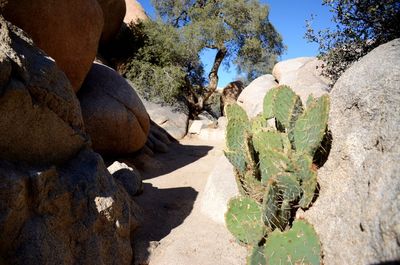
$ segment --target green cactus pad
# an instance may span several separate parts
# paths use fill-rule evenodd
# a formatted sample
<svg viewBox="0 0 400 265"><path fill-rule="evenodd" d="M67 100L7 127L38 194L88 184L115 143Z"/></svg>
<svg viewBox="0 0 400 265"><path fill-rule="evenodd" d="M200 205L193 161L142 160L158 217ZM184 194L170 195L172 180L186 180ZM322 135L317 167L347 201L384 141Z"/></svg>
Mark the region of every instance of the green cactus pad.
<svg viewBox="0 0 400 265"><path fill-rule="evenodd" d="M274 89L270 89L265 96L263 102L263 117L267 120L275 117L275 108L276 98L278 91L276 88L272 88Z"/></svg>
<svg viewBox="0 0 400 265"><path fill-rule="evenodd" d="M251 253L247 258L247 265L264 265L266 264L266 260L264 254L264 246L254 246Z"/></svg>
<svg viewBox="0 0 400 265"><path fill-rule="evenodd" d="M319 265L321 262L321 248L319 239L312 225L303 220L298 220L293 223L292 227L290 230L283 232L276 230L269 235L266 241L264 252L267 265L274 265L278 264L285 265L300 264Z"/></svg>
<svg viewBox="0 0 400 265"><path fill-rule="evenodd" d="M224 151L224 153L229 162L233 165L240 174L244 174L246 170L246 161L243 152L235 151Z"/></svg>
<svg viewBox="0 0 400 265"><path fill-rule="evenodd" d="M228 123L226 131L226 144L228 149L232 151L241 150L242 150L244 146L245 136L246 131L249 129L249 124L245 122L238 120L232 120L228 122Z"/></svg>
<svg viewBox="0 0 400 265"><path fill-rule="evenodd" d="M261 154L264 152L268 149L275 149L281 151L283 151L283 142L282 137L283 137L281 133L274 131L259 131L253 135L253 140L254 148L257 152Z"/></svg>
<svg viewBox="0 0 400 265"><path fill-rule="evenodd" d="M255 152L256 152L253 146L253 142L250 133L246 132L245 131L245 135L244 149L241 151L244 151L245 158L246 160L247 170L251 171L254 176L256 175L255 171L258 170L257 165L256 156Z"/></svg>
<svg viewBox="0 0 400 265"><path fill-rule="evenodd" d="M295 173L288 172L282 172L275 176L276 181L278 189L282 191L282 196L284 200L290 201L290 202L295 200L301 196L302 191L301 189L299 180Z"/></svg>
<svg viewBox="0 0 400 265"><path fill-rule="evenodd" d="M257 202L252 199L248 197L243 197L239 196L234 198L229 201L228 206L228 210L225 215L225 220L228 230L240 241L246 244L256 244L264 237L265 233L265 227L262 221L261 216L261 206Z"/></svg>
<svg viewBox="0 0 400 265"><path fill-rule="evenodd" d="M268 227L271 232L275 227L279 225L278 213L279 207L277 202L278 194L278 190L273 181L272 179L267 186L267 187L264 198L263 197L262 212L263 212L262 216L264 224Z"/></svg>
<svg viewBox="0 0 400 265"><path fill-rule="evenodd" d="M245 110L237 104L235 103L231 104L228 104L225 108L226 118L227 116L228 121L235 120L240 120L245 122L249 122L249 119Z"/></svg>
<svg viewBox="0 0 400 265"><path fill-rule="evenodd" d="M290 218L291 216L291 212L292 208L289 201L287 200L283 200L283 201L280 208L278 212L278 217L279 223L278 221L277 228L278 228L282 231L284 231L289 223Z"/></svg>
<svg viewBox="0 0 400 265"><path fill-rule="evenodd" d="M308 208L310 205L314 197L317 186L317 172L315 169L311 169L308 179L303 180L301 187L303 191L303 194L300 201L299 202L300 207L303 208Z"/></svg>
<svg viewBox="0 0 400 265"><path fill-rule="evenodd" d="M317 185L317 172L312 163L312 156L305 154L298 154L295 158L294 164L296 169L297 176L299 177L301 184L302 195L299 203L300 207L304 208L308 208L311 203L313 198L314 198L315 192Z"/></svg>
<svg viewBox="0 0 400 265"><path fill-rule="evenodd" d="M326 130L329 112L329 97L325 95L317 99L312 102L310 102L303 114L299 116L299 117L295 124L293 131L293 139L296 152L309 154L313 156L315 152L320 145Z"/></svg>
<svg viewBox="0 0 400 265"><path fill-rule="evenodd" d="M306 107L308 107L311 103L315 101L315 99L313 95L311 94L310 94L307 99L306 103Z"/></svg>
<svg viewBox="0 0 400 265"><path fill-rule="evenodd" d="M276 120L288 131L294 126L294 122L297 118L298 115L302 113L303 109L302 104L300 97L293 92L293 90L286 86L281 86L275 89L279 90L278 91L275 98L274 112Z"/></svg>
<svg viewBox="0 0 400 265"><path fill-rule="evenodd" d="M267 150L259 154L260 165L261 179L261 183L266 183L274 176L282 172L288 171L289 168L291 168L291 162L287 155L285 153L274 150L267 149Z"/></svg>
<svg viewBox="0 0 400 265"><path fill-rule="evenodd" d="M251 130L253 134L254 134L265 129L267 127L267 123L263 116L261 115L259 115L257 116L251 120Z"/></svg>

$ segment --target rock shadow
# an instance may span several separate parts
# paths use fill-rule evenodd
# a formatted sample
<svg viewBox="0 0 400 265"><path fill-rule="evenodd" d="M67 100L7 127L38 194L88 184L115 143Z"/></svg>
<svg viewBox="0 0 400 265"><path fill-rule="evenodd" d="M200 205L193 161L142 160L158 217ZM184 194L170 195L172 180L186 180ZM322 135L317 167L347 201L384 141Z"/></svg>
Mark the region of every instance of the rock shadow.
<svg viewBox="0 0 400 265"><path fill-rule="evenodd" d="M165 237L175 228L181 224L191 212L193 208L194 202L197 198L198 192L190 187L185 187L162 189L155 187L151 184L145 182L143 195L136 197L135 198L136 203L142 208L143 218L141 218L141 224L134 236L134 256L135 265L143 265L148 264L148 259L151 253L157 246L159 241Z"/></svg>
<svg viewBox="0 0 400 265"><path fill-rule="evenodd" d="M133 157L120 160L128 164L133 165L140 171L143 179L149 179L157 177L162 175L167 174L190 164L207 155L213 148L212 146L207 146L203 145L199 146L189 145L183 145L177 142L174 142L169 145L170 150L166 153L157 153L153 156L149 156L145 154L141 154Z"/></svg>

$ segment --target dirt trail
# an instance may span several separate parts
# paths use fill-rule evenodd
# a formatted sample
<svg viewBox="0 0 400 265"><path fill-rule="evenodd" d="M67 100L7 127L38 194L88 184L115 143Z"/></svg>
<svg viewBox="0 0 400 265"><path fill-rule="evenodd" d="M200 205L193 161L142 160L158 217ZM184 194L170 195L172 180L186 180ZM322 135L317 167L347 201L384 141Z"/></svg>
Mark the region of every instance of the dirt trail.
<svg viewBox="0 0 400 265"><path fill-rule="evenodd" d="M151 162L151 165L142 172L144 179L144 193L134 199L144 210L143 226L135 233L135 256L136 264L165 265L240 265L245 263L246 249L238 245L235 240L222 224L215 223L200 212L200 201L209 175L222 153L223 145L222 141L212 142L207 142L193 138L185 138L179 143L171 144L169 153L156 155L155 160Z"/></svg>

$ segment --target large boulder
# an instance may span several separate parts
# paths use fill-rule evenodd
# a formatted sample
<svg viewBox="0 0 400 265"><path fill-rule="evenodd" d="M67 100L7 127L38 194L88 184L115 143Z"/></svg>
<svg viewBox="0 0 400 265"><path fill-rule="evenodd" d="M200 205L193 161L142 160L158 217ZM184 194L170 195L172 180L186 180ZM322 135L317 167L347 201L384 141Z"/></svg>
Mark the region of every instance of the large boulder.
<svg viewBox="0 0 400 265"><path fill-rule="evenodd" d="M225 220L224 216L227 210L227 206L230 199L235 196L239 194L239 192L236 181L234 173L234 168L224 155L217 160L216 165L208 177L201 200L201 212L215 222L222 224L225 224Z"/></svg>
<svg viewBox="0 0 400 265"><path fill-rule="evenodd" d="M4 159L16 161L22 161L35 164L60 163L75 155L82 148L87 144L88 140L85 134L82 116L79 103L65 74L58 69L54 61L34 46L32 42L21 30L7 22L0 15L0 159Z"/></svg>
<svg viewBox="0 0 400 265"><path fill-rule="evenodd" d="M272 88L278 85L275 79L272 75L267 74L259 77L250 83L247 87L243 89L237 100L238 104L242 106L245 110L250 118L254 117L261 113L263 108L263 100L266 93Z"/></svg>
<svg viewBox="0 0 400 265"><path fill-rule="evenodd" d="M0 160L0 237L0 255L4 260L4 264L28 265L32 264L63 264L67 265L80 264L132 264L133 256L132 243L134 231L138 225L138 208L121 186L116 184L113 178L107 170L100 156L92 151L88 150L83 150L73 159L64 164L57 167L29 167L16 163Z"/></svg>
<svg viewBox="0 0 400 265"><path fill-rule="evenodd" d="M116 37L118 33L121 28L126 12L126 5L124 0L97 0L102 8L104 20L104 24L102 32L101 40L100 41L102 45L106 45L109 42L115 37Z"/></svg>
<svg viewBox="0 0 400 265"><path fill-rule="evenodd" d="M323 62L314 57L301 57L280 62L275 65L273 69L273 73L274 77L279 81L279 85L287 85L291 87L301 98L304 104L306 102L309 95L312 94L316 97L319 97L325 94L327 94L330 89L329 86L329 80L321 75L321 72L323 68Z"/></svg>
<svg viewBox="0 0 400 265"><path fill-rule="evenodd" d="M348 69L336 83L331 93L331 107L329 125L333 138L331 153L325 165L319 170L318 177L321 189L315 204L307 212L298 214L312 223L321 240L325 265L344 264L385 264L391 262L398 264L400 257L400 149L399 141L400 123L400 39L396 39L375 49Z"/></svg>
<svg viewBox="0 0 400 265"><path fill-rule="evenodd" d="M143 97L141 97L143 103L152 121L157 125L163 129L171 136L175 139L178 140L182 139L187 133L188 129L189 117L189 109L185 104L181 102L177 102L173 105L166 105L161 103L148 101ZM130 82L133 87L134 85Z"/></svg>
<svg viewBox="0 0 400 265"><path fill-rule="evenodd" d="M124 22L127 24L133 23L137 23L142 20L142 21L148 19L148 17L145 12L143 8L139 2L135 0L125 0L126 6L126 13L124 18Z"/></svg>
<svg viewBox="0 0 400 265"><path fill-rule="evenodd" d="M32 38L36 45L46 52L50 56L55 59L58 66L65 72L71 83L75 91L78 91L96 55L99 41L103 27L103 13L97 0L77 0L63 1L41 0L9 0L0 2L0 12L6 19L22 29Z"/></svg>
<svg viewBox="0 0 400 265"><path fill-rule="evenodd" d="M316 58L314 57L297 57L299 58L290 59L283 61L279 62L273 67L272 74L275 77L278 82L289 80L290 78L294 79L295 77L295 72L307 63L312 61Z"/></svg>
<svg viewBox="0 0 400 265"><path fill-rule="evenodd" d="M101 154L110 156L123 155L135 152L144 146L147 140L150 124L149 117L144 106L135 91L124 78L123 78L114 70L104 65L98 63L94 63L78 95L87 132L90 136L93 144L93 149Z"/></svg>

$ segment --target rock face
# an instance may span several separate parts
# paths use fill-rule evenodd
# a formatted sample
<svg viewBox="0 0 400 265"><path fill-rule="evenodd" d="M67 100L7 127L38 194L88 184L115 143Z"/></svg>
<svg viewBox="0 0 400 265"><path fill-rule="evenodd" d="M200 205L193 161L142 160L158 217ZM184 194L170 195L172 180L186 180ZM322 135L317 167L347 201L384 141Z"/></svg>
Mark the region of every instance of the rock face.
<svg viewBox="0 0 400 265"><path fill-rule="evenodd" d="M225 105L236 102L238 98L244 87L243 83L240 81L235 81L230 83L223 89L221 99L221 113L224 113L223 109Z"/></svg>
<svg viewBox="0 0 400 265"><path fill-rule="evenodd" d="M140 173L135 167L126 165L125 163L120 163L122 162L115 161L113 164L108 167L108 171L112 174L114 179L125 189L130 196L134 196L139 194L142 193L143 189L142 177L141 177Z"/></svg>
<svg viewBox="0 0 400 265"><path fill-rule="evenodd" d="M253 81L242 91L237 100L239 105L240 105L245 109L247 113L250 118L254 117L261 113L263 108L263 100L266 93L272 88L278 85L275 81L275 78L271 75L263 75Z"/></svg>
<svg viewBox="0 0 400 265"><path fill-rule="evenodd" d="M82 0L62 1L40 0L33 1L29 0L11 0L0 2L0 12L6 19L24 30L33 40L37 46L43 50L56 61L58 66L63 70L69 79L75 91L78 91L96 55L99 41L103 27L103 16L101 8L96 0Z"/></svg>
<svg viewBox="0 0 400 265"><path fill-rule="evenodd" d="M124 18L124 22L127 24L132 23L130 22L136 23L140 21L140 20L144 20L148 19L148 18L143 8L138 1L134 0L125 0L126 8L126 14Z"/></svg>
<svg viewBox="0 0 400 265"><path fill-rule="evenodd" d="M86 145L88 140L85 134L79 103L65 74L58 69L54 61L34 46L32 42L21 30L7 22L0 16L0 158L15 161L22 161L34 164L60 163L70 158Z"/></svg>
<svg viewBox="0 0 400 265"><path fill-rule="evenodd" d="M147 140L150 124L148 115L145 108L140 99L134 90L125 79L112 69L102 64L94 63L78 95L80 101L86 129L91 138L94 150L104 155L108 155L112 156L129 154L138 150L143 147Z"/></svg>
<svg viewBox="0 0 400 265"><path fill-rule="evenodd" d="M131 264L133 255L131 244L131 237L134 230L137 226L137 207L126 192L115 182L105 166L100 156L89 150L83 150L77 157L58 167L26 167L0 160L0 235L0 255L4 260L5 264L106 264Z"/></svg>
<svg viewBox="0 0 400 265"><path fill-rule="evenodd" d="M290 78L295 78L295 74L294 72L306 64L314 60L316 58L314 57L300 57L298 58L290 59L283 61L279 62L275 65L273 69L272 74L279 82L283 81L284 82L288 80L290 80ZM294 74L292 76L291 73L293 73Z"/></svg>
<svg viewBox="0 0 400 265"><path fill-rule="evenodd" d="M321 71L323 66L323 62L314 57L301 57L280 62L275 65L273 69L273 73L274 77L279 81L279 85L287 85L291 87L301 98L304 104L306 102L309 95L312 94L316 97L319 97L329 92L329 80L321 76Z"/></svg>
<svg viewBox="0 0 400 265"><path fill-rule="evenodd" d="M319 171L318 176L321 189L316 203L307 211L301 215L313 224L321 240L325 265L341 264L378 264L382 262L400 261L400 149L399 141L400 129L400 38L375 49L348 69L336 83L331 93L331 108L329 126L332 132L333 140L331 152L327 162Z"/></svg>
<svg viewBox="0 0 400 265"><path fill-rule="evenodd" d="M229 200L233 197L239 194L234 174L234 168L226 158L223 154L218 160L215 167L208 178L203 195L201 199L201 209L202 213L209 217L214 221L218 223L225 224L225 220L224 215L227 210L227 205Z"/></svg>
<svg viewBox="0 0 400 265"><path fill-rule="evenodd" d="M104 22L101 39L101 45L105 45L117 35L120 29L124 19L126 11L126 5L124 0L97 0L101 7L103 12Z"/></svg>
<svg viewBox="0 0 400 265"><path fill-rule="evenodd" d="M164 105L148 101L141 97L141 99L152 121L166 131L172 137L177 140L182 139L186 134L188 129L189 115L189 109L185 104L181 103L177 103L173 106Z"/></svg>

